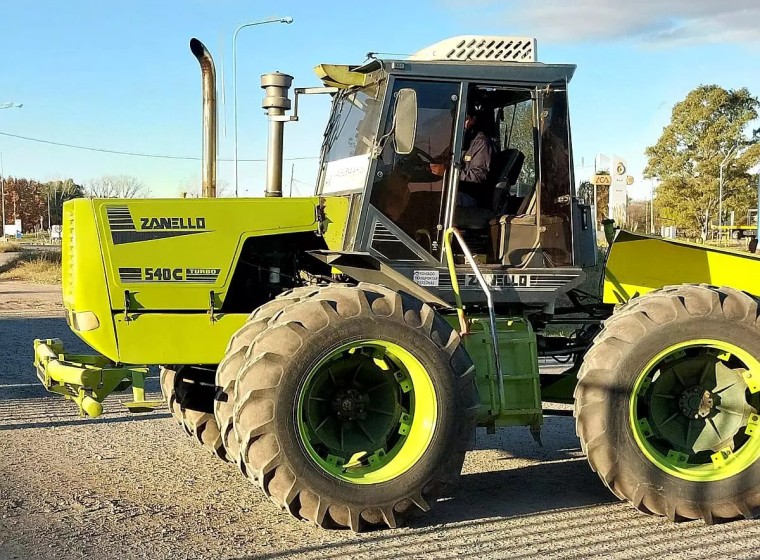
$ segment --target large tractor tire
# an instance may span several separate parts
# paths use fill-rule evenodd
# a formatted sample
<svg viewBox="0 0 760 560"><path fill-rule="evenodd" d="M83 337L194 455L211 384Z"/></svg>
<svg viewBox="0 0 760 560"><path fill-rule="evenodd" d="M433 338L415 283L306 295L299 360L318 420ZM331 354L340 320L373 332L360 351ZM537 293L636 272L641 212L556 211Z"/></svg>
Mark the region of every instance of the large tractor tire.
<svg viewBox="0 0 760 560"><path fill-rule="evenodd" d="M607 321L582 365L575 394L575 413L581 445L593 469L616 495L644 512L668 517L672 521L702 519L708 523L760 515L760 326L757 299L731 288L686 285L665 288L633 300Z"/></svg>
<svg viewBox="0 0 760 560"><path fill-rule="evenodd" d="M254 340L267 326L270 320L279 312L291 305L318 292L320 288L312 286L305 286L296 288L284 293L256 309L249 317L246 322L231 338L226 349L224 358L217 368L216 377L216 384L219 388L214 404L214 413L229 460L238 464L239 457L238 446L233 427L234 389L237 377L241 368L245 362L247 351Z"/></svg>
<svg viewBox="0 0 760 560"><path fill-rule="evenodd" d="M210 410L213 402L213 389L205 388L199 388L196 383L189 383L186 378L194 377L192 368L188 366L162 366L160 370L160 384L162 392L172 415L185 432L204 448L219 458L226 461L227 457L223 444L220 432L213 414Z"/></svg>
<svg viewBox="0 0 760 560"><path fill-rule="evenodd" d="M414 508L429 510L429 503L459 477L465 454L473 442L478 403L474 379L474 368L456 332L429 306L409 296L374 285L363 284L356 287L330 287L283 310L255 340L235 385L234 425L244 469L274 502L296 517L329 528L349 528L355 531L374 525L397 526Z"/></svg>

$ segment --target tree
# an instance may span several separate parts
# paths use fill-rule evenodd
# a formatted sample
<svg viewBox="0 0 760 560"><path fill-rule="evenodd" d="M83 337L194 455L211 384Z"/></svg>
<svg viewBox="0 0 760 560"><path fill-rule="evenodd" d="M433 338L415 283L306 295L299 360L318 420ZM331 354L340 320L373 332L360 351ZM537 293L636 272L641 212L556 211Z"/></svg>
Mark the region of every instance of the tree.
<svg viewBox="0 0 760 560"><path fill-rule="evenodd" d="M533 112L534 106L532 100L527 100L504 109L504 118L500 123L499 136L506 140L505 147L518 149L525 155L525 161L520 176L520 182L527 185L535 185L536 177L534 150L534 119Z"/></svg>
<svg viewBox="0 0 760 560"><path fill-rule="evenodd" d="M84 192L83 187L77 184L71 179L51 181L44 183L29 179L14 177L7 177L4 182L5 202L5 214L6 220L10 225L17 219L21 219L23 232L30 232L49 228L49 219L54 224L62 224L62 207L64 202L73 198L83 197ZM49 207L50 219L48 213L48 202Z"/></svg>
<svg viewBox="0 0 760 560"><path fill-rule="evenodd" d="M640 231L644 233L649 233L648 229L652 227L649 222L649 201L643 200L633 200L629 199L627 209L627 218L625 226L625 229L635 232Z"/></svg>
<svg viewBox="0 0 760 560"><path fill-rule="evenodd" d="M50 181L42 185L42 187L49 201L50 217L51 224L62 225L62 219L63 203L69 200L82 197L86 194L83 186L76 183L70 178L65 180L58 180ZM48 222L46 217L45 222Z"/></svg>
<svg viewBox="0 0 760 560"><path fill-rule="evenodd" d="M578 197L581 203L588 205L593 205L594 191L594 187L592 183L588 180L584 180L579 184L578 191Z"/></svg>
<svg viewBox="0 0 760 560"><path fill-rule="evenodd" d="M41 229L46 212L46 194L40 183L29 179L14 177L6 177L4 184L4 196L6 222L13 224L16 219L20 219L23 231L29 232Z"/></svg>
<svg viewBox="0 0 760 560"><path fill-rule="evenodd" d="M109 176L109 175L88 181L86 192L87 196L98 198L136 198L149 196L150 190L146 187L142 181L135 177L126 175Z"/></svg>
<svg viewBox="0 0 760 560"><path fill-rule="evenodd" d="M178 195L182 198L200 198L202 190L201 184L197 178L188 178L180 180L179 184ZM227 181L222 179L217 179L216 186L216 198L223 198L232 197L233 195L232 189Z"/></svg>
<svg viewBox="0 0 760 560"><path fill-rule="evenodd" d="M711 221L718 213L719 165L736 145L738 155L729 159L724 169L723 212L733 210L740 216L746 215L748 207L755 202L755 184L747 170L760 160L760 145L746 135L748 125L758 117L759 102L747 89L727 90L715 85L702 85L690 92L685 99L674 106L671 121L655 145L647 148L648 165L645 170L645 177L658 179L655 206L657 212L667 223L671 223L691 237L699 236L706 239Z"/></svg>

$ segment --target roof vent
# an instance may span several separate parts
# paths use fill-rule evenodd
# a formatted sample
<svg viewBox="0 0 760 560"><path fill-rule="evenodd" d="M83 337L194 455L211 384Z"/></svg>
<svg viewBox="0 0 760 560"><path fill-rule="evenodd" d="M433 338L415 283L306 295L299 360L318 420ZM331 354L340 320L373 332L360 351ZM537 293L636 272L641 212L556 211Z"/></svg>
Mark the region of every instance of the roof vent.
<svg viewBox="0 0 760 560"><path fill-rule="evenodd" d="M487 36L465 35L446 39L425 48L410 56L410 60L429 61L457 61L468 62L472 61L495 62L536 62L537 56L537 42L535 38L519 37Z"/></svg>

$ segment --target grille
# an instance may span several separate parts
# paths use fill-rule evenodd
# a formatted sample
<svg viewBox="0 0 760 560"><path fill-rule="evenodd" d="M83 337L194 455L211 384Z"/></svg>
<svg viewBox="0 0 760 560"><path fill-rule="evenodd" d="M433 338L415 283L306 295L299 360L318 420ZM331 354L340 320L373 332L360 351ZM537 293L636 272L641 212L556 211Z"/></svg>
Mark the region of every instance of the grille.
<svg viewBox="0 0 760 560"><path fill-rule="evenodd" d="M537 43L534 38L520 37L478 36L458 36L437 43L421 50L411 56L411 60L430 61L442 60L457 61L520 62L537 62Z"/></svg>
<svg viewBox="0 0 760 560"><path fill-rule="evenodd" d="M62 286L64 305L70 309L74 302L74 287L76 284L75 274L76 266L75 262L76 256L76 241L75 212L71 206L64 206L63 226L62 231Z"/></svg>

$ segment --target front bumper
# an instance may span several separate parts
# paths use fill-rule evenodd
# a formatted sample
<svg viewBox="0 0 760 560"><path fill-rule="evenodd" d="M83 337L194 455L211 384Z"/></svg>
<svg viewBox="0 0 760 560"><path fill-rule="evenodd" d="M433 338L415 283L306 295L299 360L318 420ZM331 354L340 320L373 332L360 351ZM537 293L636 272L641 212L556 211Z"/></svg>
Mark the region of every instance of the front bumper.
<svg viewBox="0 0 760 560"><path fill-rule="evenodd" d="M103 413L102 401L113 392L132 389L133 401L122 403L132 412L144 412L151 411L162 405L163 401L145 401L144 381L148 371L148 367L117 365L104 356L66 355L63 343L60 339L36 339L34 343L34 363L39 380L46 389L76 403L82 416L98 417Z"/></svg>

